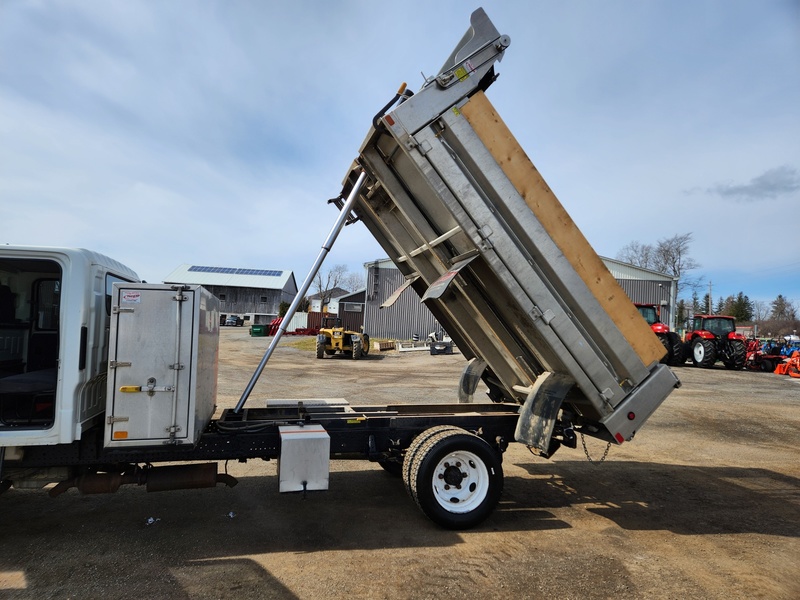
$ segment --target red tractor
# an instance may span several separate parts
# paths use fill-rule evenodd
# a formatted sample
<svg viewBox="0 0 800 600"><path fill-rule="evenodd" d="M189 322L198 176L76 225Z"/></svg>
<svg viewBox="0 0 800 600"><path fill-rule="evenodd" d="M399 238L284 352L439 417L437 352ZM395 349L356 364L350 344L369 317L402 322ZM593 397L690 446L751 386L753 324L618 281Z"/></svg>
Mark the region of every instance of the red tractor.
<svg viewBox="0 0 800 600"><path fill-rule="evenodd" d="M680 337L677 333L670 331L668 326L660 321L660 307L654 304L634 303L639 312L649 325L667 351L667 355L660 362L674 366L685 364L685 360L683 344Z"/></svg>
<svg viewBox="0 0 800 600"><path fill-rule="evenodd" d="M727 369L740 370L744 368L746 357L746 341L743 335L736 333L735 320L732 316L708 315L694 315L693 330L686 333L684 351L690 356L695 366L709 368L713 366L718 360L722 361Z"/></svg>

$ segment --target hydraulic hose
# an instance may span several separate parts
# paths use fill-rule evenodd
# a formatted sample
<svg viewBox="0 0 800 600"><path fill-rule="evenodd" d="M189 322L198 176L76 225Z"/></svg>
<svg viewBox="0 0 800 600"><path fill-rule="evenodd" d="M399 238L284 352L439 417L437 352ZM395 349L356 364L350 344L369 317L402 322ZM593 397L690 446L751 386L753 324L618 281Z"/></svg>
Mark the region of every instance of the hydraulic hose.
<svg viewBox="0 0 800 600"><path fill-rule="evenodd" d="M377 130L385 129L380 122L380 120L384 115L399 99L403 97L407 98L413 95L413 91L407 90L407 85L404 81L395 95L374 117L372 123L373 127Z"/></svg>

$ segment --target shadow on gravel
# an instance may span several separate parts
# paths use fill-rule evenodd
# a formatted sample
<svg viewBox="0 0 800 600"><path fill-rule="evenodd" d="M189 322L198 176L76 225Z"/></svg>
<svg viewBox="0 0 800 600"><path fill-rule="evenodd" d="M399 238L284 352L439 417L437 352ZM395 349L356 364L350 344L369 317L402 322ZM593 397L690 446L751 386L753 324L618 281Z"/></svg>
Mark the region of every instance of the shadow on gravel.
<svg viewBox="0 0 800 600"><path fill-rule="evenodd" d="M54 499L41 490L11 490L0 497L0 599L58 597L67 589L81 590L81 598L161 597L174 599L210 597L289 598L295 597L261 565L248 558L255 555L268 566L272 554L292 554L300 557L331 552L426 548L444 549L462 544L465 534L441 529L426 518L407 495L401 480L378 468L350 471L340 462L332 472L329 491L279 495L276 474L242 477L237 487L150 493L134 486L123 487L114 495L81 495L74 489ZM504 501L500 512L474 531L518 530L539 531L569 527L546 509L514 506L514 501ZM25 586L19 590L3 589L3 573L24 573Z"/></svg>
<svg viewBox="0 0 800 600"><path fill-rule="evenodd" d="M699 467L649 463L609 461L598 465L582 461L520 465L539 481L519 480L519 489L507 490L512 494L525 494L523 487L532 491L532 506L538 508L587 505L586 510L607 518L626 530L664 530L683 535L734 533L755 533L767 535L800 537L800 479L760 468L716 467Z"/></svg>
<svg viewBox="0 0 800 600"><path fill-rule="evenodd" d="M317 360L325 361L338 360L353 361L352 355L348 354L338 353L333 355L327 356L321 359L314 359ZM354 360L359 361L375 361L382 360L387 357L385 354L371 353L366 355L363 355L359 358Z"/></svg>
<svg viewBox="0 0 800 600"><path fill-rule="evenodd" d="M242 477L237 487L147 494L142 488L127 487L112 495L80 495L74 489L53 500L42 491L12 490L0 497L0 585L5 575L22 588L0 587L0 598L63 597L66 589L81 590L80 597L247 598L294 598L294 594L270 573L271 556L290 554L320 560L346 552L420 548L421 554L432 548L442 551L463 544L470 534L442 530L424 517L407 495L401 481L378 468L354 470L340 460L331 473L330 491L280 495L274 469L263 476ZM563 509L587 511L609 519L625 530L664 530L680 534L754 533L799 537L798 508L800 481L765 469L711 468L630 462L608 462L596 467L587 462L569 461L555 463L518 465L530 475L506 478L505 492L495 513L474 532L538 532L573 528L563 517Z"/></svg>

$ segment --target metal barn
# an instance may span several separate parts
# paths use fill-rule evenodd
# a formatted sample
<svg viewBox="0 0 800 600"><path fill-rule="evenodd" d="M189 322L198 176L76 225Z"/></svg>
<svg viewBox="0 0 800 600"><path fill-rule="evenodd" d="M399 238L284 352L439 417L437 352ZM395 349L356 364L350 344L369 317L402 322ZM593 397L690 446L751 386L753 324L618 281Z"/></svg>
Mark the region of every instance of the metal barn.
<svg viewBox="0 0 800 600"><path fill-rule="evenodd" d="M163 283L170 284L193 284L202 285L220 300L220 313L222 317L233 315L242 317L247 325L268 323L277 316L281 302L291 303L297 293L298 288L292 271L204 266L183 264L170 273Z"/></svg>

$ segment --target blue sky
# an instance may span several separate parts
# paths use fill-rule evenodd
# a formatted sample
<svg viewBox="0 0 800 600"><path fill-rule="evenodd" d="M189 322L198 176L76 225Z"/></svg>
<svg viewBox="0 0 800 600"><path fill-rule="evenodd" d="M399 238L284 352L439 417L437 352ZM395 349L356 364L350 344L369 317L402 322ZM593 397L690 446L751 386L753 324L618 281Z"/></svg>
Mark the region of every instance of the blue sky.
<svg viewBox="0 0 800 600"><path fill-rule="evenodd" d="M800 304L800 2L793 0L603 1L407 1L182 2L3 0L0 4L0 243L79 246L101 251L131 266L147 281L160 281L181 263L294 270L299 283L310 268L337 214L325 201L336 195L374 115L405 80L414 91L441 66L468 26L471 10L482 5L500 32L512 37L489 98L597 252L611 258L630 241L648 242L692 232L691 256L702 266L693 274L712 282L714 298L743 292L753 299L769 301L782 294ZM384 254L361 223L344 229L325 266L344 263L353 271Z"/></svg>

